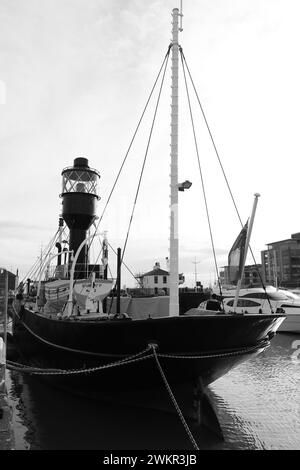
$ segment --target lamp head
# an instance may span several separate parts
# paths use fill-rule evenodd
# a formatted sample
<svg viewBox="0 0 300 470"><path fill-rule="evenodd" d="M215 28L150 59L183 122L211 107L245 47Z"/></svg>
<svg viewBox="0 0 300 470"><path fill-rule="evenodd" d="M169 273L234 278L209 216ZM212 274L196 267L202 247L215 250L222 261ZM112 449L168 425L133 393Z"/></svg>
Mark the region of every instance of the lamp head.
<svg viewBox="0 0 300 470"><path fill-rule="evenodd" d="M178 189L179 191L183 191L190 188L192 185L193 184L189 181L187 180L182 183L179 183L178 185Z"/></svg>

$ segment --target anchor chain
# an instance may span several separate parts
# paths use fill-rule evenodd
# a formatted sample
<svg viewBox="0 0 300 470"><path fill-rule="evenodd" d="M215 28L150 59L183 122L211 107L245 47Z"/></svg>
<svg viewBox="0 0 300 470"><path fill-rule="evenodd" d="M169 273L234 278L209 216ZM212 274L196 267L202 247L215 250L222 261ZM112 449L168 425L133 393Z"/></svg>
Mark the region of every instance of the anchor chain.
<svg viewBox="0 0 300 470"><path fill-rule="evenodd" d="M228 357L250 353L258 349L268 347L270 343L269 340L266 340L261 343L257 345L238 349L238 350L227 352L214 353L210 353L198 355L184 355L168 354L158 353L158 356L163 358L178 359L206 359Z"/></svg>
<svg viewBox="0 0 300 470"><path fill-rule="evenodd" d="M264 340L259 345L243 348L238 350L225 353L215 353L196 355L161 354L156 352L158 345L154 343L149 343L146 349L140 352L117 361L103 365L85 369L71 369L67 370L63 369L44 369L14 362L7 359L7 369L28 373L32 375L65 375L84 374L91 373L114 367L130 364L154 357L161 376L175 409L176 410L194 449L199 451L199 448L197 444L178 404L169 384L159 361L159 357L171 359L194 359L217 358L245 354L252 352L261 347L267 347L270 341Z"/></svg>
<svg viewBox="0 0 300 470"><path fill-rule="evenodd" d="M85 374L102 370L123 365L125 365L144 360L152 357L152 353L144 356L141 356L151 350L148 346L146 349L138 353L123 359L110 363L101 366L91 367L93 368L71 369L67 370L63 369L44 369L36 367L33 367L7 360L7 368L11 370L15 370L21 372L26 372L35 375L64 375Z"/></svg>
<svg viewBox="0 0 300 470"><path fill-rule="evenodd" d="M128 364L144 360L152 357L152 353L144 356L143 355L152 351L157 345L150 343L146 349L133 355L117 361L103 365L90 368L74 369L57 369L53 368L47 369L29 366L25 364L18 363L8 360L7 361L7 369L23 372L26 372L37 375L53 375L84 374L94 372L114 367ZM258 345L244 348L242 348L236 351L227 352L196 355L185 355L157 353L155 351L155 356L158 357L172 359L205 359L227 357L250 353L260 348L269 346L269 341L267 340Z"/></svg>
<svg viewBox="0 0 300 470"><path fill-rule="evenodd" d="M199 450L199 448L191 432L180 408L173 393L165 375L162 368L158 358L157 353L156 355L157 344L148 344L151 348L157 365L160 373L174 406L184 427L193 446L195 450Z"/></svg>

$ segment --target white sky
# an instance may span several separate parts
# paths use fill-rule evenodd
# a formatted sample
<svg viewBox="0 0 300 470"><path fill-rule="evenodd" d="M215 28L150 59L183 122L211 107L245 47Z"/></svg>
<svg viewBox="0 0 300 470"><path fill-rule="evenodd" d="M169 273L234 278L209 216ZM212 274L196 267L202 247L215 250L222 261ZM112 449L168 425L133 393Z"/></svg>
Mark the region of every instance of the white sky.
<svg viewBox="0 0 300 470"><path fill-rule="evenodd" d="M0 0L0 156L1 160L0 265L24 275L39 255L41 244L45 246L56 230L60 211L61 169L72 164L75 157L82 156L101 172L99 214L110 190L170 41L172 8L179 6L179 0ZM250 216L255 191L261 193L251 243L257 262L267 243L288 238L300 229L298 210L299 163L300 145L299 139L300 79L299 53L300 37L300 0L184 0L183 30L180 41L209 122L243 222ZM170 79L168 75L153 137L125 261L135 273L150 270L157 260L165 267L164 258L168 256L169 154ZM190 179L194 184L189 191L180 194L180 271L185 273L188 286L194 283L194 262L197 258L198 279L207 284L215 278L209 236L184 88L182 88L179 180ZM227 265L227 254L241 228L198 109L194 106L198 142L206 186L213 233L219 266ZM143 128L103 222L102 230L106 230L111 244L122 247L150 126ZM123 284L134 285L124 271Z"/></svg>

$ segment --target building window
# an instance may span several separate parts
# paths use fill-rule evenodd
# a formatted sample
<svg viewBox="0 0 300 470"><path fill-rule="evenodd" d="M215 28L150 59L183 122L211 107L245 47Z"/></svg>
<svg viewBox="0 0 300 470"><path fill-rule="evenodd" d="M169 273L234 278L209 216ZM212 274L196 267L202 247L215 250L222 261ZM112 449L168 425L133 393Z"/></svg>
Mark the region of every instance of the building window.
<svg viewBox="0 0 300 470"><path fill-rule="evenodd" d="M158 282L158 276L154 276L154 283L157 284Z"/></svg>
<svg viewBox="0 0 300 470"><path fill-rule="evenodd" d="M163 276L163 284L167 284L167 276Z"/></svg>

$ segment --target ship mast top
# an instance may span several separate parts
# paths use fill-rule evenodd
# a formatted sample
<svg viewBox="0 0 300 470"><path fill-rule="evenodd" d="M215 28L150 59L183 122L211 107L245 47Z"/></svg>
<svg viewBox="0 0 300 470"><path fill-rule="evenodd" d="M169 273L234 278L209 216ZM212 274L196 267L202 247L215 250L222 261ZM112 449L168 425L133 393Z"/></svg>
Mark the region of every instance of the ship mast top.
<svg viewBox="0 0 300 470"><path fill-rule="evenodd" d="M180 12L179 14L180 18L180 22L179 31L182 32L183 30L182 24L183 12L182 14L183 8L183 0L180 0Z"/></svg>

